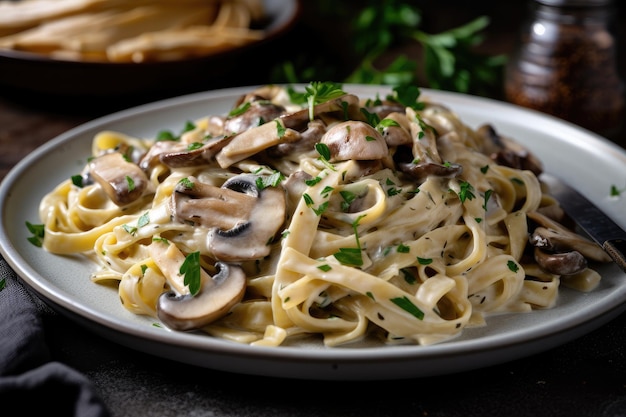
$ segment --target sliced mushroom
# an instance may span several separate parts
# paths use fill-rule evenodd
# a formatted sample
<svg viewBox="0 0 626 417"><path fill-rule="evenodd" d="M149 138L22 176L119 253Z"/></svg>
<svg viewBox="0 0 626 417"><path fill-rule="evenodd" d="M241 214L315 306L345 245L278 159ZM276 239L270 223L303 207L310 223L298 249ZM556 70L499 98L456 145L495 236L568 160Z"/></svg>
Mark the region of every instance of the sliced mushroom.
<svg viewBox="0 0 626 417"><path fill-rule="evenodd" d="M444 163L439 153L437 141L437 133L434 129L425 127L422 123L419 123L419 118L413 109L407 107L406 112L407 117L410 122L410 131L412 139L412 149L410 153L405 151L406 147L399 148L394 157L396 163L399 170L419 181L424 181L427 177L432 175L447 178L452 178L461 174L463 169L462 166L456 163Z"/></svg>
<svg viewBox="0 0 626 417"><path fill-rule="evenodd" d="M239 190L233 190L227 187L219 187L201 182L194 177L188 177L187 181L178 183L170 200L173 219L180 222L186 222L205 227L216 227L224 230L228 230L238 227L247 220L248 213L253 209L257 198L256 186L246 192Z"/></svg>
<svg viewBox="0 0 626 417"><path fill-rule="evenodd" d="M286 143L281 143L272 148L268 149L269 156L279 158L289 154L297 153L300 154L305 154L309 152L312 154L316 153L314 144L319 143L326 130L326 125L320 120L316 119L308 123L306 130L302 132L300 140Z"/></svg>
<svg viewBox="0 0 626 417"><path fill-rule="evenodd" d="M416 163L410 162L398 162L397 165L399 170L418 181L424 181L429 175L445 178L453 178L459 176L463 170L462 166L458 164L441 164L430 161L425 162L420 162Z"/></svg>
<svg viewBox="0 0 626 417"><path fill-rule="evenodd" d="M223 187L243 192L250 192L257 195L255 204L248 212L248 219L232 229L226 230L215 228L210 231L208 236L209 248L217 259L234 262L261 258L267 256L271 249L270 244L285 221L286 209L286 199L284 189L279 185L259 189L256 184L257 179L262 177L250 174L243 174L232 178L225 182Z"/></svg>
<svg viewBox="0 0 626 417"><path fill-rule="evenodd" d="M360 110L361 109L359 99L356 95L347 94L346 95L315 105L313 109L314 118L320 119L327 125L338 121L351 120L358 120L365 121L365 117ZM279 118L283 121L285 127L301 131L306 128L307 124L311 121L310 114L312 114L308 108L284 115Z"/></svg>
<svg viewBox="0 0 626 417"><path fill-rule="evenodd" d="M413 141L410 131L410 124L406 116L406 114L397 112L391 112L380 122L382 123L387 119L395 122L395 124L383 128L382 133L388 146L412 145Z"/></svg>
<svg viewBox="0 0 626 417"><path fill-rule="evenodd" d="M372 106L367 106L367 110L371 113L377 114L380 119L387 118L390 114L395 113L404 113L406 106L394 101L384 100Z"/></svg>
<svg viewBox="0 0 626 417"><path fill-rule="evenodd" d="M336 124L329 128L322 138L321 143L327 145L331 155L330 162L352 160L380 160L388 157L388 148L386 143L380 132L366 122L356 121L346 121Z"/></svg>
<svg viewBox="0 0 626 417"><path fill-rule="evenodd" d="M264 124L247 130L232 137L230 141L215 157L220 167L226 168L237 162L243 160L264 150L281 143L298 141L301 135L296 131L285 127L279 119L275 119Z"/></svg>
<svg viewBox="0 0 626 417"><path fill-rule="evenodd" d="M212 277L203 270L201 272L201 288L197 295L187 294L181 295L174 292L163 293L159 298L157 304L157 317L169 328L183 331L197 329L204 327L227 314L232 307L240 302L244 295L247 281L243 269L238 266L217 261L216 265L218 272Z"/></svg>
<svg viewBox="0 0 626 417"><path fill-rule="evenodd" d="M131 162L126 161L123 155L117 152L106 153L91 160L89 164L89 172L91 176L103 189L109 197L116 205L121 206L127 205L139 199L149 187L149 181L146 175L139 166Z"/></svg>
<svg viewBox="0 0 626 417"><path fill-rule="evenodd" d="M178 142L173 141L169 140L159 141L154 143L144 155L138 164L141 169L146 171L150 170L160 162L160 155L169 151L179 146Z"/></svg>
<svg viewBox="0 0 626 417"><path fill-rule="evenodd" d="M297 206L303 195L308 187L305 181L309 180L313 177L304 171L298 170L291 174L287 178L283 183L286 193L287 201L290 207L290 212L292 212Z"/></svg>
<svg viewBox="0 0 626 417"><path fill-rule="evenodd" d="M583 270L587 268L587 259L579 252L574 250L566 252L549 252L544 250L539 247L535 247L534 252L534 258L538 265L546 272L558 275L570 275L582 272Z"/></svg>
<svg viewBox="0 0 626 417"><path fill-rule="evenodd" d="M280 86L272 84L267 84L255 89L247 94L240 96L239 100L235 103L235 107L239 107L242 103L262 100L268 101L285 106L289 105L291 102L289 95L286 89Z"/></svg>
<svg viewBox="0 0 626 417"><path fill-rule="evenodd" d="M246 102L250 106L243 112L235 116L231 116L226 118L223 125L224 133L228 135L233 134L237 134L263 124L280 116L285 112L285 108L281 106L272 103L261 97L255 97Z"/></svg>
<svg viewBox="0 0 626 417"><path fill-rule="evenodd" d="M231 141L232 136L220 136L208 140L200 147L193 149L189 149L189 145L185 144L181 144L162 153L159 156L160 161L166 165L173 168L188 167L203 165L209 163L216 154Z"/></svg>
<svg viewBox="0 0 626 417"><path fill-rule="evenodd" d="M527 217L535 222L540 226L535 228L528 241L534 246L555 252L578 251L586 258L598 262L608 262L612 260L605 251L598 245L594 242L568 229L559 223L536 211L527 212Z"/></svg>
<svg viewBox="0 0 626 417"><path fill-rule="evenodd" d="M178 183L169 205L175 219L182 222L188 221L210 228L207 238L208 247L215 259L232 262L258 259L268 255L271 249L269 244L285 221L286 205L285 191L281 185L259 188L256 181L262 181L263 177L251 174L240 174L229 179L221 187L205 184L192 177L188 178L189 182Z"/></svg>
<svg viewBox="0 0 626 417"><path fill-rule="evenodd" d="M518 169L529 170L538 176L543 172L543 163L533 153L514 140L499 134L492 125L487 124L478 128L476 132L482 140L481 146L482 152L489 156L499 164Z"/></svg>

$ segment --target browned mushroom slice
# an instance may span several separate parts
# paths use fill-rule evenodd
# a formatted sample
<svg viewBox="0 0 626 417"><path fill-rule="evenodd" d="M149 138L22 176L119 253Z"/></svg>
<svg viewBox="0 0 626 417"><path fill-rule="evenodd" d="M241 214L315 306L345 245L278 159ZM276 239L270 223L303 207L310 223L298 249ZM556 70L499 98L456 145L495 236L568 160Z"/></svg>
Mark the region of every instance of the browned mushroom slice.
<svg viewBox="0 0 626 417"><path fill-rule="evenodd" d="M285 108L265 100L258 99L255 101L248 101L240 105L241 113L239 114L227 117L224 122L223 130L225 134L237 134L263 124L280 116L285 112Z"/></svg>
<svg viewBox="0 0 626 417"><path fill-rule="evenodd" d="M141 197L148 187L149 181L145 174L138 165L131 162L126 161L123 155L117 152L110 152L97 157L91 160L89 164L90 175L104 190L109 197L116 205L121 206L128 205Z"/></svg>
<svg viewBox="0 0 626 417"><path fill-rule="evenodd" d="M263 181L263 177L251 174L242 174L229 179L220 187L202 183L191 177L186 181L178 184L172 196L170 208L176 221L189 222L210 228L207 239L209 249L214 258L225 261L240 261L258 259L268 255L270 251L269 244L285 221L286 205L285 191L280 185L259 188L257 181Z"/></svg>
<svg viewBox="0 0 626 417"><path fill-rule="evenodd" d="M319 142L326 131L326 125L320 120L316 119L308 123L306 130L301 133L301 139L293 142L281 143L272 148L268 149L268 155L271 157L279 158L289 154L297 153L303 155L310 152L313 157L316 153L315 148L315 144Z"/></svg>
<svg viewBox="0 0 626 417"><path fill-rule="evenodd" d="M405 113L393 112L387 115L380 123L384 125L385 120L389 120L395 122L384 127L382 131L382 134L388 146L412 145L413 141L410 131L410 124Z"/></svg>
<svg viewBox="0 0 626 417"><path fill-rule="evenodd" d="M338 123L328 129L321 139L321 143L327 145L331 155L330 162L352 160L379 160L388 157L388 148L386 143L380 132L367 123L359 121L347 121Z"/></svg>
<svg viewBox="0 0 626 417"><path fill-rule="evenodd" d="M578 251L587 259L599 262L608 262L612 260L605 251L598 245L594 242L572 231L559 223L536 211L527 212L527 217L535 222L539 225L529 237L529 241L532 245L549 251L556 252Z"/></svg>
<svg viewBox="0 0 626 417"><path fill-rule="evenodd" d="M314 118L319 118L327 125L337 121L352 120L358 120L365 121L365 117L361 111L360 102L357 96L350 94L349 94L315 105L313 111ZM311 121L311 111L307 108L280 117L285 127L301 131L306 128L307 124Z"/></svg>
<svg viewBox="0 0 626 417"><path fill-rule="evenodd" d="M534 252L534 258L538 265L546 272L558 275L571 275L579 273L587 268L587 259L579 252L574 250L566 252L549 252L544 250L539 247L535 247Z"/></svg>
<svg viewBox="0 0 626 417"><path fill-rule="evenodd" d="M438 142L442 137L437 138L437 132L420 122L420 118L413 109L407 107L406 114L409 121L410 132L412 139L412 145L411 152L406 151L407 146L400 146L394 155L394 159L398 169L418 181L423 181L429 176L437 176L447 178L452 178L461 174L463 169L458 163L444 162L440 155L438 147Z"/></svg>
<svg viewBox="0 0 626 417"><path fill-rule="evenodd" d="M246 275L240 266L219 262L215 265L219 271L212 277L202 270L201 285L199 293L195 295L189 294L180 295L173 292L163 293L159 298L157 304L157 317L169 328L182 331L202 328L222 317L235 305L242 300L246 287Z"/></svg>
<svg viewBox="0 0 626 417"><path fill-rule="evenodd" d="M390 114L395 113L403 113L406 107L398 102L393 101L383 100L383 101L372 106L367 106L367 110L371 113L377 114L380 119L387 118Z"/></svg>
<svg viewBox="0 0 626 417"><path fill-rule="evenodd" d="M267 256L270 252L270 244L284 223L286 215L286 200L284 188L280 185L266 187L262 189L258 188L257 181L261 177L251 174L243 174L232 178L225 182L223 187L257 196L254 204L248 212L247 220L228 230L213 228L208 234L209 248L217 259L234 262L261 258Z"/></svg>
<svg viewBox="0 0 626 417"><path fill-rule="evenodd" d="M480 127L476 130L477 135L482 139L481 147L483 152L499 164L518 169L529 170L538 176L543 172L543 164L533 153L514 140L499 134L492 125L487 124Z"/></svg>
<svg viewBox="0 0 626 417"><path fill-rule="evenodd" d="M224 137L220 136L206 141L201 147L190 149L188 144L181 144L162 153L159 156L160 161L166 165L173 168L190 167L195 166L204 165L211 161L216 154L231 141L232 136L228 136Z"/></svg>
<svg viewBox="0 0 626 417"><path fill-rule="evenodd" d="M162 140L154 143L144 155L138 164L140 168L147 171L151 169L155 166L160 162L160 155L170 150L179 146L179 143L174 141L168 140Z"/></svg>
<svg viewBox="0 0 626 417"><path fill-rule="evenodd" d="M242 132L232 137L228 144L217 153L215 157L220 167L226 168L237 162L243 160L264 150L281 143L292 142L299 140L301 136L298 132L292 129L285 128L280 119L275 119L264 124Z"/></svg>
<svg viewBox="0 0 626 417"><path fill-rule="evenodd" d="M462 166L458 164L442 164L431 162L422 162L418 163L408 162L410 163L400 162L397 165L399 170L418 181L423 181L430 175L445 178L453 178L459 176L462 172Z"/></svg>
<svg viewBox="0 0 626 417"><path fill-rule="evenodd" d="M266 84L246 94L240 96L235 105L236 109L246 102L260 101L258 100L269 101L275 103L280 103L285 101L290 101L287 91L281 86L270 84Z"/></svg>

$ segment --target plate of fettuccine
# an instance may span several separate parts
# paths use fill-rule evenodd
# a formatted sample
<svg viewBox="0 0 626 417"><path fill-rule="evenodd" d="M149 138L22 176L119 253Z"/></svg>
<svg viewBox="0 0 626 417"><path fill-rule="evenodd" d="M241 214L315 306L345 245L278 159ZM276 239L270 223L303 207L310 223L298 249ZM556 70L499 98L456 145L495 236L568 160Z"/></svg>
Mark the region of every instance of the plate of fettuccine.
<svg viewBox="0 0 626 417"><path fill-rule="evenodd" d="M242 87L186 95L118 112L68 131L30 154L9 173L0 186L0 251L26 284L57 310L107 338L155 357L163 357L198 366L237 373L292 378L348 380L396 379L448 374L480 368L532 355L567 342L601 326L624 310L625 274L569 224L540 178L541 171L562 177L597 204L622 227L626 227L624 196L610 192L623 186L626 151L607 140L558 119L498 101L449 92L413 89L402 93L387 86L313 83L309 85ZM572 264L572 252L581 256Z"/></svg>

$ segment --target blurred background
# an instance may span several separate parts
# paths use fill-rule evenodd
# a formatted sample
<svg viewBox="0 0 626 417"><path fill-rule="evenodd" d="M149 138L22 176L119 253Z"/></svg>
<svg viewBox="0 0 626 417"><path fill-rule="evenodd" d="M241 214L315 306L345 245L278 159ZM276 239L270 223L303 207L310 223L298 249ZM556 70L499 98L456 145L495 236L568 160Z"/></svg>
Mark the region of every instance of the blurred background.
<svg viewBox="0 0 626 417"><path fill-rule="evenodd" d="M559 10L537 15L536 1L456 0L366 0L293 0L298 6L297 16L268 41L211 59L199 59L181 63L122 65L59 64L38 60L22 60L0 55L0 98L29 109L58 110L61 100L65 112L83 120L158 99L213 89L270 83L307 83L311 81L333 81L345 83L409 84L488 97L537 108L574 122L622 144L626 143L624 128L624 94L622 80L626 79L626 3L618 0L599 8L603 13L578 11L573 22L559 16ZM544 44L537 56L526 56L515 62L523 33L528 34L532 19L546 20L550 24L579 25L581 32L576 35L560 33L571 48L549 62L545 61L556 46ZM583 57L598 48L597 42L606 44L607 32L613 41L601 62L598 56ZM522 71L522 75L510 82L516 87L528 89L506 93L505 79L512 69ZM575 67L562 59L582 55L576 65L592 65L580 75L569 70ZM567 73L565 90L555 88L554 73L559 70ZM533 102L526 94L537 94L537 77L548 102ZM526 64L534 59L546 65L538 72ZM536 42L553 42L556 35L547 33ZM567 3L573 0L543 0L552 3ZM596 4L604 0L589 0ZM585 94L574 96L583 89ZM580 86L582 77L586 86Z"/></svg>

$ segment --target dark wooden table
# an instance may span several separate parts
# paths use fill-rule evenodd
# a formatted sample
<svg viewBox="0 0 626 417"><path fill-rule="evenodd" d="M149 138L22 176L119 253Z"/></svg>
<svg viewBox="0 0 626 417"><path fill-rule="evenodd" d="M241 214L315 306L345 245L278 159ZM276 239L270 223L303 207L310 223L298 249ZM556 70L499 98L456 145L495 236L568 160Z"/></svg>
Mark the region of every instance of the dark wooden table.
<svg viewBox="0 0 626 417"><path fill-rule="evenodd" d="M105 339L61 315L53 315L46 319L46 336L55 359L74 367L92 379L115 416L178 416L182 415L213 416L461 416L593 416L614 417L626 415L626 314L621 314L598 329L578 339L540 354L484 369L454 375L401 381L375 382L349 382L293 381L253 376L242 376L188 366L172 361L154 358ZM109 112L113 109L87 106L70 110L59 101L0 92L0 179L27 154L49 140L73 127ZM494 31L498 33L492 47L499 52L510 47L512 29L518 22L496 20ZM487 8L479 5L477 10L469 11L469 3L441 1L441 7L452 4L470 13L483 13ZM442 14L441 26L450 21L457 25L459 16ZM221 86L236 85L240 79L222 80ZM622 135L616 140L624 147L626 136ZM512 6L515 14L520 9Z"/></svg>

